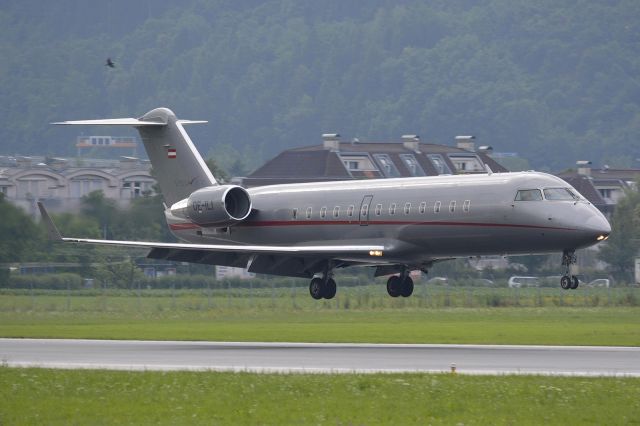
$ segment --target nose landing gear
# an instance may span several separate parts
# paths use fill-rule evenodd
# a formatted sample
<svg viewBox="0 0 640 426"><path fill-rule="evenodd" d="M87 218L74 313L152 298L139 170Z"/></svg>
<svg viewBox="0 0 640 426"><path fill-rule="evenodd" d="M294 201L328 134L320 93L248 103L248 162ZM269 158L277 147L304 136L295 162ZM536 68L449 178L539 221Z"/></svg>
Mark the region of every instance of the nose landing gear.
<svg viewBox="0 0 640 426"><path fill-rule="evenodd" d="M572 289L577 289L579 285L579 279L574 275L570 275L571 265L577 263L577 258L574 251L567 250L563 252L562 261L562 265L565 266L565 273L560 280L561 288L565 290Z"/></svg>

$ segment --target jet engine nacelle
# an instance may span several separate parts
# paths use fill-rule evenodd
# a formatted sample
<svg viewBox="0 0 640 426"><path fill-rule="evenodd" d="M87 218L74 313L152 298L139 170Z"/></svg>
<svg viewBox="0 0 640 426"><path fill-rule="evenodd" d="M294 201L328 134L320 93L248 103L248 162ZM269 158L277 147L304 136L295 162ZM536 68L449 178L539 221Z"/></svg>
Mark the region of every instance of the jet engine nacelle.
<svg viewBox="0 0 640 426"><path fill-rule="evenodd" d="M172 214L179 217L184 217L199 225L210 225L222 227L230 226L242 221L248 217L251 211L251 201L248 193L243 187L232 185L222 185L224 186L207 187L193 192L187 199L175 204L171 209Z"/></svg>

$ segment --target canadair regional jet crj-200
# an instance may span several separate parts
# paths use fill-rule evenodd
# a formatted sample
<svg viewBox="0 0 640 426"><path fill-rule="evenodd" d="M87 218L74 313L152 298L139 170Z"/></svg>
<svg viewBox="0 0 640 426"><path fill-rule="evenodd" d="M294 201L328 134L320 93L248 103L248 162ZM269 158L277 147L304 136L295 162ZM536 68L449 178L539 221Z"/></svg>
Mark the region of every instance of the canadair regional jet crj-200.
<svg viewBox="0 0 640 426"><path fill-rule="evenodd" d="M607 238L611 229L605 217L565 181L548 174L531 172L479 174L274 185L246 189L235 185L221 185L216 181L184 129L183 125L204 122L179 120L170 109L157 108L139 118L69 121L54 124L77 125L125 125L137 128L155 172L165 203L165 216L171 230L181 243L100 240L61 237L41 203L39 207L52 238L67 242L150 248L149 258L239 267L258 273L311 278L309 289L312 297L331 299L336 294L335 269L351 266L376 267L375 276L391 275L387 282L389 296L411 296L414 284L409 274L413 270L427 271L435 262L462 257L561 252L565 273L561 280L562 289L576 288L579 280L570 273L577 249L590 246Z"/></svg>

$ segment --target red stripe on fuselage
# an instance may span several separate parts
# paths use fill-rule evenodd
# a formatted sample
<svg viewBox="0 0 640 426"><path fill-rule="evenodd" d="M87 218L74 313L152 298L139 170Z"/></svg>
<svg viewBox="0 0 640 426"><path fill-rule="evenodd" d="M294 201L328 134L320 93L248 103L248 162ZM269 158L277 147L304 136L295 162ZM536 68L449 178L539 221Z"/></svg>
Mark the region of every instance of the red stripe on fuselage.
<svg viewBox="0 0 640 426"><path fill-rule="evenodd" d="M184 230L197 229L201 227L196 224L192 223L173 223L175 224L170 224L169 226L171 230Z"/></svg>
<svg viewBox="0 0 640 426"><path fill-rule="evenodd" d="M577 231L573 228L520 224L485 223L477 222L454 222L450 221L436 222L394 221L369 221L365 224L369 226L382 225L393 225L397 226L408 225L433 226L453 226L476 227L488 227L538 229L554 230ZM234 225L236 227L273 227L296 226L321 226L344 225L360 225L359 221L329 221L308 220L304 221L267 221L245 222ZM170 224L170 229L175 230L183 230L196 229L202 227L209 227L205 225L200 226L193 223Z"/></svg>
<svg viewBox="0 0 640 426"><path fill-rule="evenodd" d="M486 223L474 222L461 222L445 221L439 222L429 221L425 222L415 221L368 221L363 223L369 226L374 225L394 225L398 226L405 225L436 226L456 226L479 227L500 227L523 228L538 229L561 230L575 231L576 229L572 228L543 226L537 225L515 224ZM289 226L299 226L310 225L314 226L325 225L360 225L359 221L327 221L310 220L306 221L276 221L244 222L235 226L260 227Z"/></svg>

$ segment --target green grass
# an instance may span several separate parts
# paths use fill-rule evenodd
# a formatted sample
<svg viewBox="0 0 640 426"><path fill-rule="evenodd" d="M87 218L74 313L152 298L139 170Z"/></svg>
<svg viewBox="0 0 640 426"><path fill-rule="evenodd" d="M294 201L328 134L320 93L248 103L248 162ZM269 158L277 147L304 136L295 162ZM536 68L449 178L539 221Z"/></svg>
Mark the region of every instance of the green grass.
<svg viewBox="0 0 640 426"><path fill-rule="evenodd" d="M311 298L306 287L294 286L292 282L290 287L264 288L248 288L182 289L178 290L162 289L124 290L50 290L0 289L0 311L45 310L103 311L110 310L126 311L203 310L223 308L269 310L314 309L367 310L388 309L465 307L469 308L506 307L613 307L617 306L640 307L640 288L581 288L575 291L565 291L558 288L524 288L520 289L471 287L442 287L417 284L412 298L392 298L387 295L384 284L349 287L341 287L333 300L316 301Z"/></svg>
<svg viewBox="0 0 640 426"><path fill-rule="evenodd" d="M73 371L38 369L17 369L0 367L0 424L40 425L77 424L328 424L336 425L411 424L519 424L638 424L640 420L640 379L521 376L473 376L438 374L323 375L293 374L289 375L169 372Z"/></svg>
<svg viewBox="0 0 640 426"><path fill-rule="evenodd" d="M383 288L375 286L343 287L335 300L313 301L305 289L297 288L215 290L209 293L201 290L144 290L140 292L121 290L38 291L0 290L0 337L80 338L115 339L241 341L344 342L399 343L451 343L640 346L640 307L637 303L640 289L586 289L568 292L557 289L509 289L418 287L411 298L389 298Z"/></svg>
<svg viewBox="0 0 640 426"><path fill-rule="evenodd" d="M345 309L330 302L302 305L302 301L295 305L289 300L279 300L277 308L261 307L242 298L219 301L209 309L187 292L174 300L169 297L151 297L138 299L134 296L74 296L69 300L63 295L40 295L35 309L19 308L28 301L28 296L0 295L0 337L175 340L329 342L522 344L563 345L605 345L640 346L640 307L554 307L440 308L402 306L403 300L396 300L398 307L371 308L367 307Z"/></svg>
<svg viewBox="0 0 640 426"><path fill-rule="evenodd" d="M77 371L0 368L0 425L9 424L479 424L639 424L640 415L640 379L501 376L428 375L424 374L337 375L159 372ZM563 294L550 289L510 292L506 289L440 289L408 299L391 299L379 291L357 289L344 289L335 301L312 301L302 289L290 289L204 293L196 291L144 291L139 298L135 292L25 292L7 291L0 293L0 337L14 337L242 341L437 343L601 345L640 346L640 308L634 305L637 293L606 293L599 291Z"/></svg>

